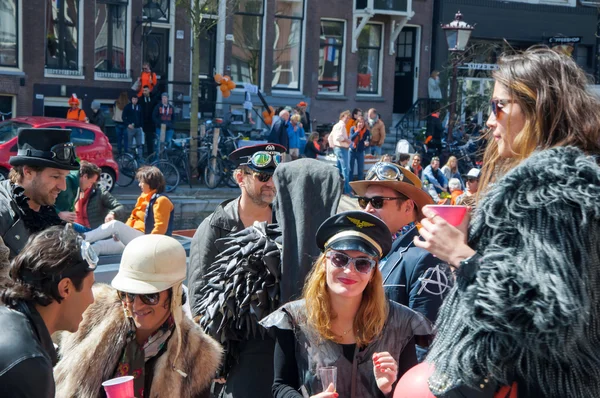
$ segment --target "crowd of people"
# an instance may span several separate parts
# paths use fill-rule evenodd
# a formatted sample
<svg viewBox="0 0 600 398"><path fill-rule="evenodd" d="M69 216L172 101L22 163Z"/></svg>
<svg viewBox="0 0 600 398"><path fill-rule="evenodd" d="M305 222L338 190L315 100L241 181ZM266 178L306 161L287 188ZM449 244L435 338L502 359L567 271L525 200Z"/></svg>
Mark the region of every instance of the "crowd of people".
<svg viewBox="0 0 600 398"><path fill-rule="evenodd" d="M343 112L329 137L343 172L310 158L284 163L290 143L288 120L295 117L284 109L273 123L272 142L239 149L230 154L241 196L225 202L200 224L193 238L188 262L182 245L169 236L174 207L161 191L161 176L151 168L138 173L142 194L126 225L116 219L125 216L115 201L101 208L107 222L90 231L100 218L89 215L98 170L77 161L67 130L49 130L44 136L27 128L20 131L9 180L0 182L0 322L7 327L0 337L0 397L102 397L103 381L131 375L135 396L220 397L396 397L424 391L431 397L506 397L583 398L600 396L600 359L596 348L600 319L600 249L600 100L587 91L587 78L572 59L542 47L499 59L488 121L489 139L482 168L460 175L452 158L441 169L439 158L422 168L420 155L383 158L358 181L349 180L350 148L377 151L380 144L369 122L376 116L369 111L367 122L359 112ZM93 284L100 242L114 234L123 237L120 267L110 286ZM456 204L467 204L470 210L459 225L452 225L427 206L435 203L431 193L448 192ZM337 206L344 191L353 193L360 209L338 213ZM294 134L305 125L301 117L290 124ZM268 275L258 283L240 284L240 280L252 280L256 274ZM224 326L247 332L241 340ZM324 372L335 368L336 379L325 379ZM185 315L183 308L189 300L191 315ZM276 248L258 258L264 247ZM229 262L234 250L242 257Z"/></svg>

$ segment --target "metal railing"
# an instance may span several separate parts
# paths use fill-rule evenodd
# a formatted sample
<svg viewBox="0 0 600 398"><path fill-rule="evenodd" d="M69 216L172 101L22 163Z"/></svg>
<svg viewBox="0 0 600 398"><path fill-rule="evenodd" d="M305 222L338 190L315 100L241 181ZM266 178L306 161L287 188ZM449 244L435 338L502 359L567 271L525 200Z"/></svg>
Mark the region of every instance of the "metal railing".
<svg viewBox="0 0 600 398"><path fill-rule="evenodd" d="M440 108L440 101L438 100L426 98L419 98L402 117L395 126L396 132L396 143L401 139L405 139L414 144L414 138L417 132L427 127L427 118L431 113Z"/></svg>

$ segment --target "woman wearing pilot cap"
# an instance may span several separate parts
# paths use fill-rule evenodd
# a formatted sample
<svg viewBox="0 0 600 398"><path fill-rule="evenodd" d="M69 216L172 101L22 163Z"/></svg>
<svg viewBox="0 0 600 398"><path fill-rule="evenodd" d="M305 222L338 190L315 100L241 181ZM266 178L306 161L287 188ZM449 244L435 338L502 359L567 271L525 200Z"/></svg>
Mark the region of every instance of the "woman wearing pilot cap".
<svg viewBox="0 0 600 398"><path fill-rule="evenodd" d="M391 234L385 224L373 215L358 211L349 211L332 216L321 225L317 233L316 242L322 253L316 261L304 287L303 299L285 305L261 321L264 327L274 329L277 340L274 359L275 377L273 388L273 397L306 397L333 398L339 395L345 398L378 397L390 394L400 376L417 362L412 338L416 335L428 335L432 333L431 325L424 317L406 307L387 300L384 293L381 273L378 268L378 262L391 248ZM318 369L326 366L337 366L337 386L331 385L323 391Z"/></svg>
<svg viewBox="0 0 600 398"><path fill-rule="evenodd" d="M208 396L212 379L221 361L221 348L217 342L202 332L199 326L183 315L182 307L186 299L182 289L182 283L186 276L186 252L177 240L163 235L144 235L131 241L125 248L118 273L111 283L112 288L106 285L94 286L95 302L85 311L78 333L62 335L60 350L62 357L55 369L56 397L103 397L102 382L119 376L133 376L135 397L191 397Z"/></svg>

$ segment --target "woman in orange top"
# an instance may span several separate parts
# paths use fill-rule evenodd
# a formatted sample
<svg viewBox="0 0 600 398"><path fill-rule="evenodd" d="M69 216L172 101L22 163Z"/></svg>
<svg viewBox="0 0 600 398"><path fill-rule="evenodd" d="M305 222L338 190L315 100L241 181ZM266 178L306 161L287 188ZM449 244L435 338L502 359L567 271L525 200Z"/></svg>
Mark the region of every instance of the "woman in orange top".
<svg viewBox="0 0 600 398"><path fill-rule="evenodd" d="M362 118L362 110L358 108L355 108L352 112L352 117L347 120L346 125L346 131L348 136L350 136L350 131L352 127L356 125L356 121L358 118Z"/></svg>
<svg viewBox="0 0 600 398"><path fill-rule="evenodd" d="M166 184L163 174L157 167L151 166L141 167L136 176L142 192L129 218L125 224L115 219L85 234L85 240L91 243L98 254L120 254L128 243L136 237L146 234L158 234L171 235L173 228L174 206L168 197L163 194Z"/></svg>
<svg viewBox="0 0 600 398"><path fill-rule="evenodd" d="M143 87L148 86L151 93L157 82L157 78L156 73L152 72L149 63L145 62L142 66L142 71L141 75L138 79L139 86L138 95L136 96L141 97L143 94Z"/></svg>
<svg viewBox="0 0 600 398"><path fill-rule="evenodd" d="M80 102L76 95L77 94L72 94L72 95L68 102L70 109L68 110L66 118L69 120L73 120L78 121L87 122L88 118L83 110L79 108Z"/></svg>

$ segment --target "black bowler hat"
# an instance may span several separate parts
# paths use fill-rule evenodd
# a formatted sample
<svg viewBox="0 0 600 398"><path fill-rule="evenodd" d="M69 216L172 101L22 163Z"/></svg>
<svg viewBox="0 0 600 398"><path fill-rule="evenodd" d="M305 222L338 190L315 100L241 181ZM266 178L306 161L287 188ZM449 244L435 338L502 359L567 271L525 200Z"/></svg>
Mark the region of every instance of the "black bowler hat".
<svg viewBox="0 0 600 398"><path fill-rule="evenodd" d="M282 145L271 143L267 143L265 144L261 144L242 147L235 150L229 155L229 159L235 163L237 167L242 166L246 166L255 171L273 173L276 167L281 161L281 154L285 152L286 148Z"/></svg>
<svg viewBox="0 0 600 398"><path fill-rule="evenodd" d="M23 128L18 131L18 149L17 156L11 156L9 162L11 166L19 166L23 165L30 166L47 167L65 170L78 170L80 166L76 158L75 152L75 148L70 140L70 136L71 130L65 129L45 129Z"/></svg>
<svg viewBox="0 0 600 398"><path fill-rule="evenodd" d="M349 211L337 214L329 218L322 223L317 232L316 239L317 245L323 253L327 249L341 250L356 250L375 257L381 258L386 256L391 249L392 243L391 233L385 223L378 218L368 213L360 211Z"/></svg>

